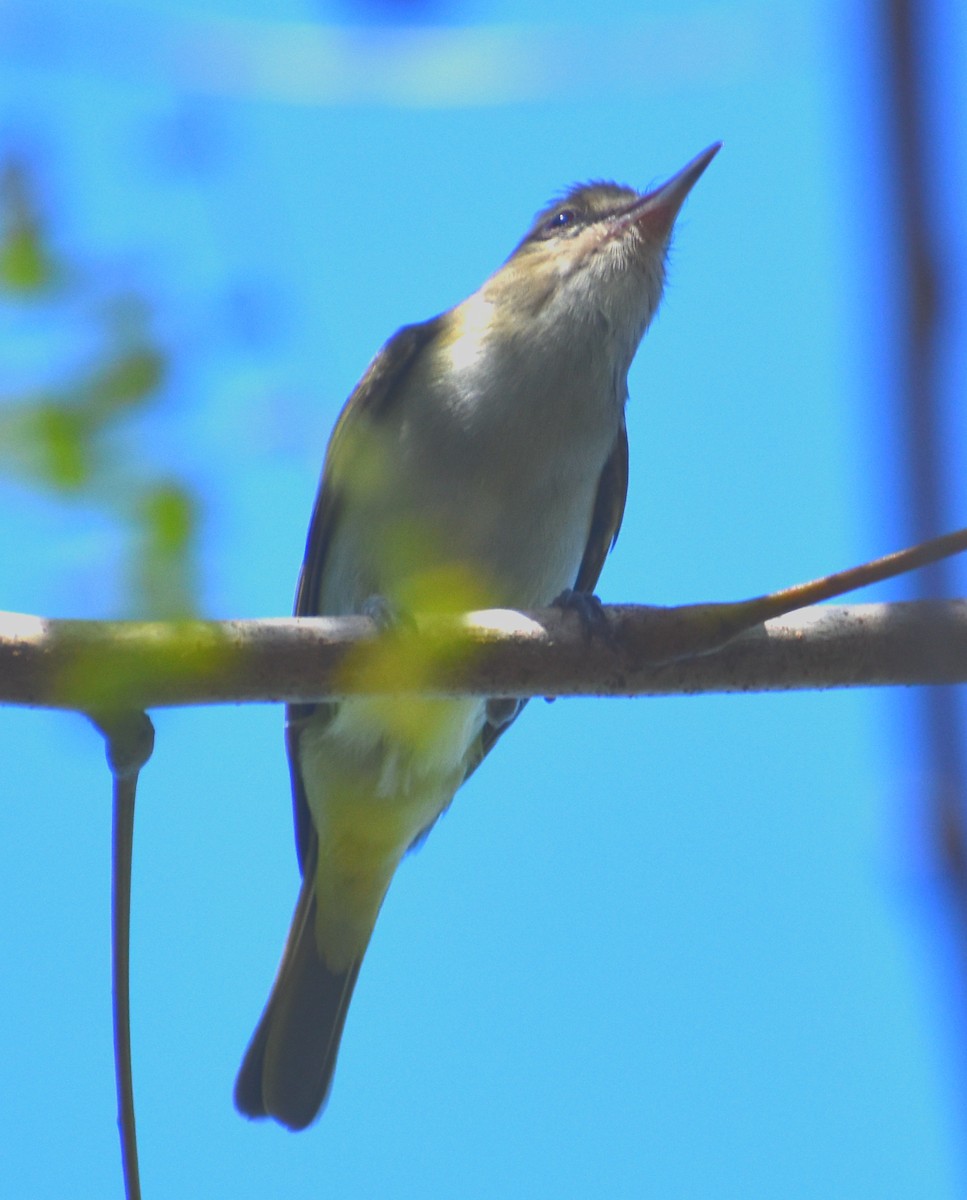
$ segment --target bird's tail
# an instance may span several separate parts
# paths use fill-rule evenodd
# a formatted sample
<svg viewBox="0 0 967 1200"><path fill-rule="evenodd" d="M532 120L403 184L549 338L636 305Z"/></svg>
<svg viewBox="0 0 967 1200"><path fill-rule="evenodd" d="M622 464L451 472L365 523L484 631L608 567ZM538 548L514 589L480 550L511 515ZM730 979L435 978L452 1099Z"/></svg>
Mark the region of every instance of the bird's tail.
<svg viewBox="0 0 967 1200"><path fill-rule="evenodd" d="M318 948L315 863L307 864L287 943L273 988L257 1028L248 1047L236 1081L234 1096L237 1109L249 1118L272 1117L295 1131L307 1127L316 1117L328 1096L345 1019L366 944L344 970L332 970Z"/></svg>

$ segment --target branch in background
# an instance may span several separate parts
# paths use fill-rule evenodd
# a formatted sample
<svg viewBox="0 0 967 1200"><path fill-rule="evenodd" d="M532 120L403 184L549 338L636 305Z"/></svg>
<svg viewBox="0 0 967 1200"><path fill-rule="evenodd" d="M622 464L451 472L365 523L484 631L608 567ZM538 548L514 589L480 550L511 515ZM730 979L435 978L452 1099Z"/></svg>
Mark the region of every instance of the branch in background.
<svg viewBox="0 0 967 1200"><path fill-rule="evenodd" d="M882 192L893 199L896 316L891 367L897 425L901 435L899 473L905 501L906 533L918 540L930 537L949 520L952 490L946 450L953 432L944 426L941 345L953 287L949 276L949 255L942 252L941 186L949 186L951 171L940 177L935 159L941 144L939 127L931 118L927 81L933 76L927 58L927 21L940 22L942 9L908 0L886 0L881 9L885 59L882 92L893 176ZM967 823L964 808L967 792L962 696L952 689L935 689L915 697L919 752L923 762L923 819L929 846L936 856L938 878L945 898L949 928L959 960L961 1022L967 1003ZM949 596L953 591L952 569L949 563L937 562L914 583L914 595Z"/></svg>

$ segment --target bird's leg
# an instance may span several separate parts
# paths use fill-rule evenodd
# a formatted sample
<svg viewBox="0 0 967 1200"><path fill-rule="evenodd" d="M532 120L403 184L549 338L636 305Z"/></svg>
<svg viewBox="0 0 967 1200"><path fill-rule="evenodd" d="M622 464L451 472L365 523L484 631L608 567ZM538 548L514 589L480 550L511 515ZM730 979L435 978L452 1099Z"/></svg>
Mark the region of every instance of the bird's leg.
<svg viewBox="0 0 967 1200"><path fill-rule="evenodd" d="M610 642L612 635L609 620L602 601L594 593L582 592L567 588L552 601L550 606L561 610L574 612L578 617L585 640L589 642L595 635Z"/></svg>

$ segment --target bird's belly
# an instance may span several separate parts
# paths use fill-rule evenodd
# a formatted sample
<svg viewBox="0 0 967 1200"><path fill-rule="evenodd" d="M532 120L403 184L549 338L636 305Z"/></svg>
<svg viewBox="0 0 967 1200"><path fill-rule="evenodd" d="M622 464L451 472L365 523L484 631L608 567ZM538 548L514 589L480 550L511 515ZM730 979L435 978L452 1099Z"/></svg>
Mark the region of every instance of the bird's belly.
<svg viewBox="0 0 967 1200"><path fill-rule="evenodd" d="M573 586L586 545L594 500L594 480L577 480L563 473L556 478L523 479L514 493L501 498L501 503L446 514L446 541L470 566L482 572L491 592L487 599L489 604L525 608L549 604L563 589Z"/></svg>
<svg viewBox="0 0 967 1200"><path fill-rule="evenodd" d="M323 589L323 612L356 611L371 595L380 595L411 611L458 611L489 606L538 607L551 602L563 589L573 586L587 542L599 478L607 455L604 449L584 463L515 463L505 458L498 472L489 472L482 456L479 467L464 457L458 470L449 470L446 463L413 467L346 520L332 548Z"/></svg>
<svg viewBox="0 0 967 1200"><path fill-rule="evenodd" d="M300 763L308 802L324 853L346 863L356 863L362 874L388 866L391 871L407 847L437 820L463 779L468 752L484 722L485 702L478 698L444 700L392 697L354 697L341 702L331 722L307 725L300 738Z"/></svg>
<svg viewBox="0 0 967 1200"><path fill-rule="evenodd" d="M348 698L342 702L323 736L329 748L338 743L344 770L366 780L366 789L377 801L381 797L406 797L433 787L435 781L462 774L467 750L480 731L484 717L484 702L480 697L455 700L422 699L404 695Z"/></svg>
<svg viewBox="0 0 967 1200"><path fill-rule="evenodd" d="M478 395L469 382L462 402L454 403L446 422L418 430L411 440L401 439L403 448L414 456L406 475L415 482L414 505L427 527L440 529L437 545L444 557L460 561L479 573L489 589L488 603L516 607L539 607L574 585L587 543L599 482L620 428L622 407L609 388L590 376L572 381L505 376L497 387L489 377L481 383Z"/></svg>

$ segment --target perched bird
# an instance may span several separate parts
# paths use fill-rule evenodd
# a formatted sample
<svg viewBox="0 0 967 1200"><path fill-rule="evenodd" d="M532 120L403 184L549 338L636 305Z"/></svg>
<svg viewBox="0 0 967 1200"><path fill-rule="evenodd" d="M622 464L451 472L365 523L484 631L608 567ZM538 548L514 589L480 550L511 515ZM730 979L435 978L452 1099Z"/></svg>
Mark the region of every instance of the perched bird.
<svg viewBox="0 0 967 1200"><path fill-rule="evenodd" d="M720 147L709 147L663 185L644 194L608 182L574 186L541 213L505 263L468 299L430 321L401 328L382 348L351 395L331 436L297 590L296 615L376 614L388 626L405 613L491 607L538 608L566 596L591 594L621 523L627 486L628 454L624 414L629 366L662 297L667 251L674 222L685 199ZM315 1119L328 1095L349 1001L387 888L404 853L425 835L522 706L508 698L405 699L362 697L287 709L287 735L302 886L274 987L239 1071L234 1098L241 1113L302 1129Z"/></svg>

